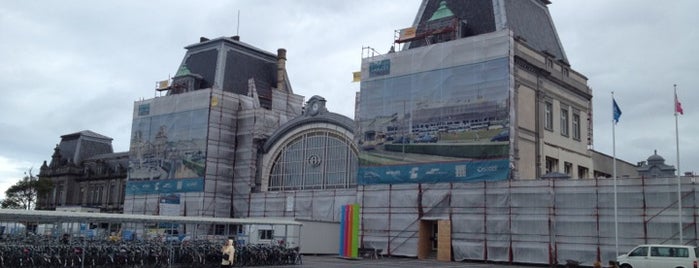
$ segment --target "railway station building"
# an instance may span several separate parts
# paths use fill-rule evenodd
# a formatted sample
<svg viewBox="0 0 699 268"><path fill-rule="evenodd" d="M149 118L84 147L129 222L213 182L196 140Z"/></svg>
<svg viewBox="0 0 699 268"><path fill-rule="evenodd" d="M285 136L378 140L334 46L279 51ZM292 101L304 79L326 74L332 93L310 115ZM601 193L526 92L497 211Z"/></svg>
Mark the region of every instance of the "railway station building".
<svg viewBox="0 0 699 268"><path fill-rule="evenodd" d="M362 58L360 90L357 95L354 120L333 112L323 96L304 97L294 93L286 71L286 50L269 53L234 37L204 38L189 46L172 82L158 89L162 96L134 102L130 151L113 153L109 137L86 131L62 136L50 163L43 165L40 177L53 180L56 191L41 198L38 207L51 210L61 206L99 206L104 211L128 214L230 218L283 218L339 223L343 205L360 204L360 246L382 250L382 254L428 258L548 264L564 263L564 259L609 260L614 253L613 179L603 178L612 173L611 157L592 150L593 134L592 92L586 76L572 68L557 34L546 0L483 0L465 1L423 0L413 24L397 29L394 47L388 53ZM622 205L621 229L627 249L641 242L679 242L680 228L673 222L677 177L639 177L637 172L645 170L625 161L618 161ZM696 186L690 177L679 178L682 185L684 234L689 241L696 243ZM200 232L217 232L218 227L202 225Z"/></svg>

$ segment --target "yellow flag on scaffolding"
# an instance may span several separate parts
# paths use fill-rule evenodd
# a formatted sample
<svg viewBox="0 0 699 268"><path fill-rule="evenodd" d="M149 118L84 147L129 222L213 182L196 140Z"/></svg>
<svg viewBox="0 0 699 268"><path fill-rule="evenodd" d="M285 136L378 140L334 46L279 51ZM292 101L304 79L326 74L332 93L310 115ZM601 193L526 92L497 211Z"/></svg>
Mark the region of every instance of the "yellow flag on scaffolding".
<svg viewBox="0 0 699 268"><path fill-rule="evenodd" d="M157 83L158 89L164 89L168 87L169 85L169 80L165 80L161 81L158 81Z"/></svg>
<svg viewBox="0 0 699 268"><path fill-rule="evenodd" d="M353 72L353 78L352 82L360 82L361 80L361 71L357 71L359 72Z"/></svg>

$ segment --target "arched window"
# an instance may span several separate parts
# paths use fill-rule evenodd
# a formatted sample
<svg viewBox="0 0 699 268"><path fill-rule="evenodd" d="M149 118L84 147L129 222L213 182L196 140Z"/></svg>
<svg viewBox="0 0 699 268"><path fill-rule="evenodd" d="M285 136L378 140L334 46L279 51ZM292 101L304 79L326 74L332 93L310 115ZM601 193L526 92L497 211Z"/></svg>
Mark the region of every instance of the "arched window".
<svg viewBox="0 0 699 268"><path fill-rule="evenodd" d="M352 148L353 141L343 135L324 129L317 129L300 133L292 138L279 152L275 157L270 171L268 191L318 189L332 189L356 187L357 161L357 153Z"/></svg>

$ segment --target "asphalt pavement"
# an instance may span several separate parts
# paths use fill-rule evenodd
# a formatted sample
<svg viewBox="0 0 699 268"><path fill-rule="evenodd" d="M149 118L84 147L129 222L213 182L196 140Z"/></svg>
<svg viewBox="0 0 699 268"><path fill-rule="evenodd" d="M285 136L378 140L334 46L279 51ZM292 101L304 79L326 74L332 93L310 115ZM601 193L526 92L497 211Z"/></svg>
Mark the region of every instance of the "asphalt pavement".
<svg viewBox="0 0 699 268"><path fill-rule="evenodd" d="M435 259L429 259L419 260L415 258L395 257L387 257L376 259L344 259L336 256L320 255L304 255L302 258L302 264L277 266L255 266L258 267L275 267L279 268L283 267L288 268L294 267L299 268L343 268L366 267L395 267L420 268L441 267L445 268L450 267L463 267L486 268L522 268L543 267L541 266L528 266L501 264L497 264L477 262L449 262L439 261Z"/></svg>

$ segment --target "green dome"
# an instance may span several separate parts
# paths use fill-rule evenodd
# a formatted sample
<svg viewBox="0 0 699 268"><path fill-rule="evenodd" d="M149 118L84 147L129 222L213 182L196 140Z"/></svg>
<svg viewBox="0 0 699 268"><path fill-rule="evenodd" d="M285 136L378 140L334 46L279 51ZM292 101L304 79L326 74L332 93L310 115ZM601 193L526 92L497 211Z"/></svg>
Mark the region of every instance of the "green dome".
<svg viewBox="0 0 699 268"><path fill-rule="evenodd" d="M446 2L444 0L440 2L440 7L436 10L428 21L431 21L449 17L454 16L454 13L447 7Z"/></svg>

